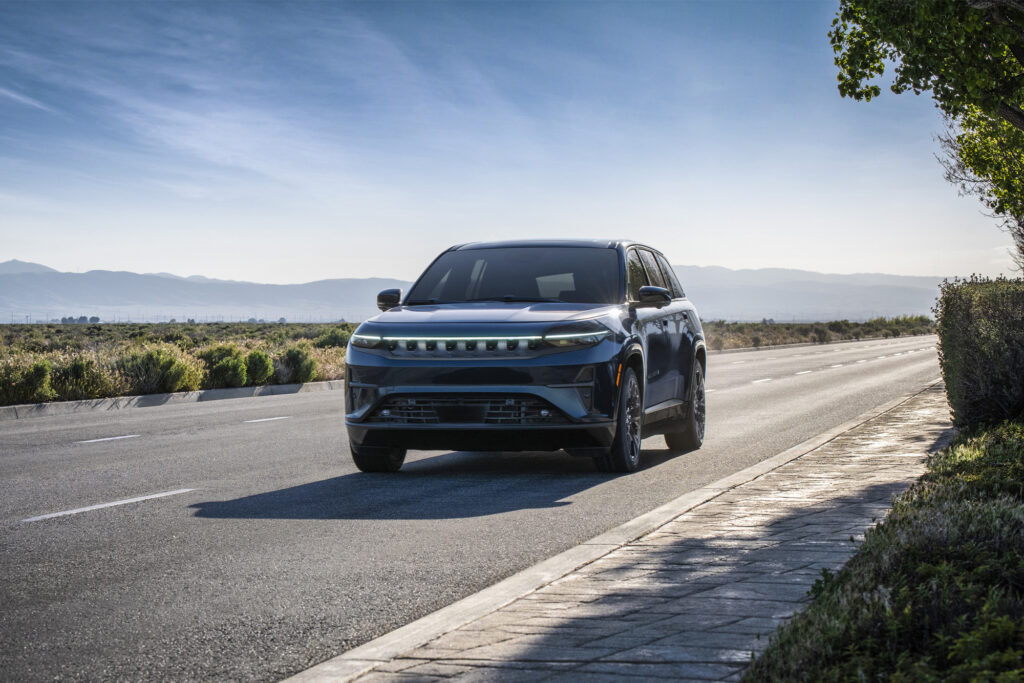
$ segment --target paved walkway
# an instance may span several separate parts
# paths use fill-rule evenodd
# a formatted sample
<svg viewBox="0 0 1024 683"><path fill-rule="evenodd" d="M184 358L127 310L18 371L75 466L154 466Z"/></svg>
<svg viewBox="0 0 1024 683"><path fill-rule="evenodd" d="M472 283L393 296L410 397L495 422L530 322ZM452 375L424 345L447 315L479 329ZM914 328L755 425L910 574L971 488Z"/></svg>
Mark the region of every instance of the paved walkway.
<svg viewBox="0 0 1024 683"><path fill-rule="evenodd" d="M376 668L358 678L361 682L453 679L459 681L620 680L634 677L737 681L748 661L765 647L773 630L800 608L807 591L823 569L838 569L848 559L866 529L885 514L893 497L923 473L926 456L948 433L948 409L941 383L801 457L703 503L652 532L499 609Z"/></svg>

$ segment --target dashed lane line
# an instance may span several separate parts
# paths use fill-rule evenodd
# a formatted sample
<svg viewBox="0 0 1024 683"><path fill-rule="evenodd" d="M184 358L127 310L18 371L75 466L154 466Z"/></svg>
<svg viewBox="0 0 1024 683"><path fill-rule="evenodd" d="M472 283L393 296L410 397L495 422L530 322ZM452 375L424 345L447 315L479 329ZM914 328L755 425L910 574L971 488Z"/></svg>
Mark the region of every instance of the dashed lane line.
<svg viewBox="0 0 1024 683"><path fill-rule="evenodd" d="M190 492L196 490L191 488L187 488L142 496L89 506L58 512L41 515L20 520L22 523L33 522L64 516L72 515L94 510L159 498Z"/></svg>
<svg viewBox="0 0 1024 683"><path fill-rule="evenodd" d="M100 438L76 441L75 443L84 444L117 440L126 439L137 438L141 435L135 434L127 435Z"/></svg>
<svg viewBox="0 0 1024 683"><path fill-rule="evenodd" d="M243 423L257 423L288 419L292 416L279 416L277 417L264 418L247 420L243 421Z"/></svg>
<svg viewBox="0 0 1024 683"><path fill-rule="evenodd" d="M810 370L806 370L804 371L800 371L795 373L795 375L799 375L808 374L812 372L814 372Z"/></svg>
<svg viewBox="0 0 1024 683"><path fill-rule="evenodd" d="M752 384L756 384L761 383L772 381L772 378L763 378L765 379L761 379L752 381Z"/></svg>

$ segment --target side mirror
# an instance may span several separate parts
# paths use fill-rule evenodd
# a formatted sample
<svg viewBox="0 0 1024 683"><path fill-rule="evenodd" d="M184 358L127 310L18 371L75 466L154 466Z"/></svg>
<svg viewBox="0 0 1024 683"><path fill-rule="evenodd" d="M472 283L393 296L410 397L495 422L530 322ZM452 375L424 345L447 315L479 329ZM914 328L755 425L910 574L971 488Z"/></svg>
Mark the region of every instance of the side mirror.
<svg viewBox="0 0 1024 683"><path fill-rule="evenodd" d="M387 311L399 305L401 300L402 293L402 289L388 289L380 292L377 296L377 307L382 311Z"/></svg>
<svg viewBox="0 0 1024 683"><path fill-rule="evenodd" d="M635 305L638 307L659 307L670 304L672 300L671 293L665 288L654 286L643 286L639 289L638 296L638 300Z"/></svg>

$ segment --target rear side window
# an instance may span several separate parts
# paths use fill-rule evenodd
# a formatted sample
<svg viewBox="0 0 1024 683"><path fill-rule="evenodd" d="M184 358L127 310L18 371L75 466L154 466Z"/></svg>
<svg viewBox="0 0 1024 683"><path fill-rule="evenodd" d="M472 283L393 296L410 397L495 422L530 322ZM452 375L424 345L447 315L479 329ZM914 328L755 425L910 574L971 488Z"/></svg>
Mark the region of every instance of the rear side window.
<svg viewBox="0 0 1024 683"><path fill-rule="evenodd" d="M674 298L684 298L685 294L671 266L663 256L659 254L655 254L657 261L660 266L665 279L669 284Z"/></svg>
<svg viewBox="0 0 1024 683"><path fill-rule="evenodd" d="M669 289L662 275L659 267L652 253L646 250L640 250L640 255L647 272L650 283L654 286Z"/></svg>
<svg viewBox="0 0 1024 683"><path fill-rule="evenodd" d="M639 289L650 284L647 275L636 250L630 249L627 255L627 296L630 301L639 301Z"/></svg>

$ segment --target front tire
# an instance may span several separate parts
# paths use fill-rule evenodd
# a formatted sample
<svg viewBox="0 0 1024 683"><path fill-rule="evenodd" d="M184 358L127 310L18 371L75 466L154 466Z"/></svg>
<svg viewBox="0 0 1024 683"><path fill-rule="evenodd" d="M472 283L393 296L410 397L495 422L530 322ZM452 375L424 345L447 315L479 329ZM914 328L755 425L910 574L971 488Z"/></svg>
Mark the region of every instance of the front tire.
<svg viewBox="0 0 1024 683"><path fill-rule="evenodd" d="M683 430L665 433L665 440L670 450L681 452L687 452L699 449L702 445L704 439L706 426L706 399L703 367L699 362L695 362L693 381L693 390L691 400L691 409L689 415L683 422Z"/></svg>
<svg viewBox="0 0 1024 683"><path fill-rule="evenodd" d="M620 393L618 422L615 439L607 454L594 458L595 465L602 472L630 473L639 469L642 435L643 402L639 382L633 369L628 367L623 374Z"/></svg>
<svg viewBox="0 0 1024 683"><path fill-rule="evenodd" d="M406 454L406 449L381 447L362 447L350 446L352 458L357 468L363 472L396 472L402 467Z"/></svg>

